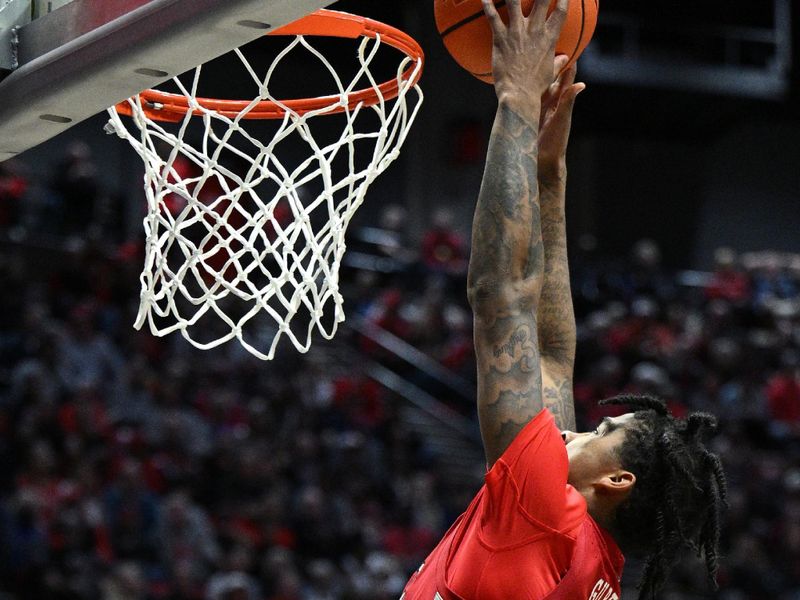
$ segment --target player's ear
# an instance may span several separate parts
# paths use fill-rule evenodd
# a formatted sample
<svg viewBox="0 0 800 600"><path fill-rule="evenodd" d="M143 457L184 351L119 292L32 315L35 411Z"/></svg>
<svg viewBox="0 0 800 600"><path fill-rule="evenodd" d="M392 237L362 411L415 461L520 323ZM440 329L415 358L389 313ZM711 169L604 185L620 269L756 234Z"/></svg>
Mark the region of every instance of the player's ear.
<svg viewBox="0 0 800 600"><path fill-rule="evenodd" d="M594 486L598 494L613 496L621 496L629 494L632 490L636 481L636 476L629 471L623 470L618 470L607 474L595 482Z"/></svg>

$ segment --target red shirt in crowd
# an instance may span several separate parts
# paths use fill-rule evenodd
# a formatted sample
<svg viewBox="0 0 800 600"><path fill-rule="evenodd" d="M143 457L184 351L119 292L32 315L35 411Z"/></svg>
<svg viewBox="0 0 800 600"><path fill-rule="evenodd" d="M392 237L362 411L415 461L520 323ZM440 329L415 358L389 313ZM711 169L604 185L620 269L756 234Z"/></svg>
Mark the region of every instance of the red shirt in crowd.
<svg viewBox="0 0 800 600"><path fill-rule="evenodd" d="M785 423L800 423L800 380L791 375L779 374L773 377L768 381L766 389L766 395L772 418Z"/></svg>
<svg viewBox="0 0 800 600"><path fill-rule="evenodd" d="M748 299L750 295L750 284L749 279L745 273L729 270L722 270L714 273L712 280L706 290L706 295L708 299L724 299L736 302L744 301Z"/></svg>
<svg viewBox="0 0 800 600"><path fill-rule="evenodd" d="M525 427L487 473L484 484L465 512L457 520L407 584L401 600L506 600L510 598L536 600L617 600L620 595L620 581L624 559L614 540L588 514L585 499L567 481L569 465L565 445L551 413L545 409Z"/></svg>

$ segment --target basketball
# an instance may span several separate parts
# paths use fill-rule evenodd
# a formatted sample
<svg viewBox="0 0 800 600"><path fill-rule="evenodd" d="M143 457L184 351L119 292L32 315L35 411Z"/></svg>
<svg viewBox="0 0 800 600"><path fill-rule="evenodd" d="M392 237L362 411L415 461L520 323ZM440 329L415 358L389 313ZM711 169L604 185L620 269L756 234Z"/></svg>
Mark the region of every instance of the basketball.
<svg viewBox="0 0 800 600"><path fill-rule="evenodd" d="M459 65L479 79L488 83L493 83L492 68L492 31L488 20L483 11L481 0L434 0L434 11L437 28L447 49ZM567 15L561 35L556 47L556 53L568 55L570 59L568 65L573 64L580 56L592 38L597 23L598 7L598 0L570 0ZM505 0L495 0L495 4L504 22L508 23L508 11ZM535 0L522 0L523 13L527 16L531 11ZM550 11L555 8L556 0L551 0Z"/></svg>

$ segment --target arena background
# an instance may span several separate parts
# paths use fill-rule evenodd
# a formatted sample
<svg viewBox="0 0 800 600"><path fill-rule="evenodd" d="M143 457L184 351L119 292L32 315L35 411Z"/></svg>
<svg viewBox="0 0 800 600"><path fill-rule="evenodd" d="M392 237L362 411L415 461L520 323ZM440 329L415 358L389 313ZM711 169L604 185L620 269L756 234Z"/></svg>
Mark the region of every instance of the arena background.
<svg viewBox="0 0 800 600"><path fill-rule="evenodd" d="M157 339L133 329L141 265L142 165L125 143L103 133L100 116L0 167L0 598L257 599L397 598L404 582L477 489L483 468L474 414L474 367L465 283L469 229L494 107L493 90L458 69L437 38L429 1L374 2L351 0L334 5L397 25L419 39L427 54L424 108L400 159L372 188L351 229L345 278L349 321L333 343L318 343L308 356L286 349L273 364L260 363L233 347L203 353L176 338ZM715 443L730 480L731 506L724 528L720 592L710 592L699 565L687 557L663 598L795 599L800 598L800 90L800 6L790 0L712 1L689 7L661 1L609 0L603 5L596 39L578 68L589 89L579 97L571 145L568 210L572 273L579 332L576 397L582 425L601 417L593 401L623 390L655 393L667 398L675 411L707 410L720 416L722 431ZM629 564L624 596L633 597L638 565Z"/></svg>

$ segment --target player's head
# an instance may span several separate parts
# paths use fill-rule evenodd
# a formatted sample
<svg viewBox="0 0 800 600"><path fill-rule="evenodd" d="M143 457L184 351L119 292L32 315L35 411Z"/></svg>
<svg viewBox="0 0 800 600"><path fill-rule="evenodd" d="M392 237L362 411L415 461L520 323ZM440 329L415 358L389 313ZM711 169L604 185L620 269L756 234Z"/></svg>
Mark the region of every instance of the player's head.
<svg viewBox="0 0 800 600"><path fill-rule="evenodd" d="M685 419L677 419L670 415L664 402L648 396L619 396L600 403L629 406L637 412L602 421L597 434L565 434L570 462L570 481L579 491L592 490L595 510L606 510L603 520L625 553L646 558L645 568L640 585L640 598L651 598L666 580L670 570L688 547L704 558L711 579L716 576L720 513L726 502L726 483L719 458L705 447L704 441L716 430L716 420L712 415L694 412Z"/></svg>
<svg viewBox="0 0 800 600"><path fill-rule="evenodd" d="M620 451L627 438L627 429L634 425L634 412L612 418L606 417L592 432L576 433L569 431L561 432L566 445L569 461L569 483L584 495L589 503L589 511L599 520L605 522L611 517L611 513L631 494L636 482L636 475L621 464Z"/></svg>

